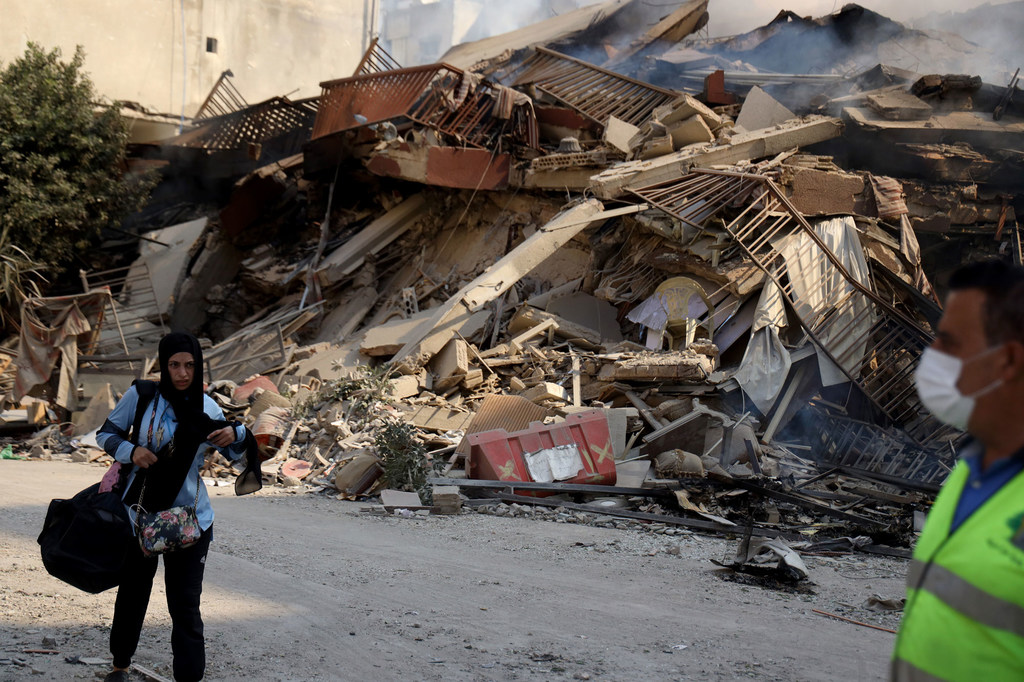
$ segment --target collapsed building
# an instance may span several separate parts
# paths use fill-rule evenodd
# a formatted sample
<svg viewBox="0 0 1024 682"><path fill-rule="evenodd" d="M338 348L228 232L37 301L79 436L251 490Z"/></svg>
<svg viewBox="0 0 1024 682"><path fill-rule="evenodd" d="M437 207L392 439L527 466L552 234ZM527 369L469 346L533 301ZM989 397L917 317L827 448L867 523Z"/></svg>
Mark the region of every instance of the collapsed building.
<svg viewBox="0 0 1024 682"><path fill-rule="evenodd" d="M380 433L395 421L413 427L416 447L433 464L434 508L507 502L579 509L712 531L790 537L801 529L831 527L861 548L898 554L921 520L921 510L951 468L962 434L938 423L919 403L912 374L941 314L940 293L952 268L972 257L998 256L1022 263L1017 211L1024 209L1024 113L1015 87L954 73L957 41L916 32L853 4L817 21L786 13L750 35L711 40L689 37L707 22L707 0L686 3L623 41L638 0L615 0L518 31L454 48L436 64L402 66L374 43L350 77L324 82L320 98L247 103L224 74L185 134L139 148L136 163L161 167L165 180L143 218L142 247L131 265L82 273L82 292L26 302L18 351L6 354L5 387L22 406L3 414L9 424L72 420L76 426L36 433L35 453L70 442L81 446L131 380L153 370L155 341L170 327L197 330L208 339L206 376L223 407L252 424L267 454L267 476L307 480L348 498L378 492L389 454ZM911 39L937 64L934 73L886 62L887 45ZM430 506L391 495L386 508Z"/></svg>

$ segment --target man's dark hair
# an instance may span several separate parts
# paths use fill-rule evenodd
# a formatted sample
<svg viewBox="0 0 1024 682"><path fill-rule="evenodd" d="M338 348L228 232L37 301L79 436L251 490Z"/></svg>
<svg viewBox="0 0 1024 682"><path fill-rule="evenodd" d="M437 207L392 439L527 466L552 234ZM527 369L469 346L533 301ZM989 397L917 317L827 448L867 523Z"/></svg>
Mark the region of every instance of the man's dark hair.
<svg viewBox="0 0 1024 682"><path fill-rule="evenodd" d="M982 291L986 298L983 314L984 331L989 344L1000 343L1013 340L1024 342L1024 268L1008 264L1004 261L994 258L970 263L961 267L953 273L949 281L949 289L954 292L969 289L977 289Z"/></svg>

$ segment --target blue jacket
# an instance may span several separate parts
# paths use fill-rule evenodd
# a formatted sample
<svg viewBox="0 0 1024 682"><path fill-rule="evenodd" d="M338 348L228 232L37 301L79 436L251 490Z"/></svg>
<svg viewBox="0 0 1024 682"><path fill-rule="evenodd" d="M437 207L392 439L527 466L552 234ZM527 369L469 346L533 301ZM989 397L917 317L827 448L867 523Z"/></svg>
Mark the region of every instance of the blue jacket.
<svg viewBox="0 0 1024 682"><path fill-rule="evenodd" d="M133 385L126 392L97 433L97 444L118 462L131 468L126 488L131 486L138 467L131 464L131 455L136 445L141 445L156 453L171 441L177 422L173 407L158 392L146 409L141 422L137 444L127 440L135 415L139 397ZM200 472L207 450L216 449L230 459L237 460L244 454L245 426L235 426L236 441L226 448L217 448L208 442L202 443L196 452L188 474L174 501L172 506L192 506L198 489L197 517L202 530L206 530L213 524L214 514L205 485L201 485ZM212 419L223 420L224 416L220 407L212 398L204 395L204 410ZM129 508L129 513L134 524L134 514Z"/></svg>

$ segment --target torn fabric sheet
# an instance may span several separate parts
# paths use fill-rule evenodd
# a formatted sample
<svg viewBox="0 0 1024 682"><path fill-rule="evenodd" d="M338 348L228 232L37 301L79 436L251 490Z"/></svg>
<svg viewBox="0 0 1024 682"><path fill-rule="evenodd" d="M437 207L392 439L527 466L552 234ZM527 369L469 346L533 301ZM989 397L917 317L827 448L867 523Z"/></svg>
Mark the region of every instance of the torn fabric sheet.
<svg viewBox="0 0 1024 682"><path fill-rule="evenodd" d="M783 389L792 364L790 353L783 344L779 335L779 329L787 326L788 322L781 292L776 284L769 279L761 293L754 316L751 338L734 378L763 415L769 412Z"/></svg>
<svg viewBox="0 0 1024 682"><path fill-rule="evenodd" d="M13 401L19 401L34 388L49 381L59 362L60 372L53 403L67 409L74 409L73 399L77 400L76 385L79 338L86 343L96 341L103 310L110 293L105 290L97 290L84 294L47 298L28 298L22 305L22 323L18 355L15 361L17 369L12 395Z"/></svg>

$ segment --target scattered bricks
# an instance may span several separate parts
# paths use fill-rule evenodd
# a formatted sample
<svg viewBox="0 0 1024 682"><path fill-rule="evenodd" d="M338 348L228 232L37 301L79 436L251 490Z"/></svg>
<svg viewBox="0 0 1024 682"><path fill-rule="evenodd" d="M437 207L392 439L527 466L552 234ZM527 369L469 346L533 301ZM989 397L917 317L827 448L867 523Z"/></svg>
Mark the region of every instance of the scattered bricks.
<svg viewBox="0 0 1024 682"><path fill-rule="evenodd" d="M433 513L449 515L460 514L462 507L462 497L457 486L433 486L432 491L433 509Z"/></svg>
<svg viewBox="0 0 1024 682"><path fill-rule="evenodd" d="M715 137L713 133L701 116L694 116L682 122L668 127L672 142L673 150L677 150L690 144L710 142L714 141Z"/></svg>
<svg viewBox="0 0 1024 682"><path fill-rule="evenodd" d="M833 173L810 169L800 169L794 174L792 182L792 193L789 197L795 208L805 214L843 214L855 212L856 197L864 190L864 180L860 176L841 173Z"/></svg>
<svg viewBox="0 0 1024 682"><path fill-rule="evenodd" d="M397 399L403 399L418 395L420 391L420 381L418 376L414 375L405 375L391 379L390 382L392 388L391 397Z"/></svg>
<svg viewBox="0 0 1024 682"><path fill-rule="evenodd" d="M607 365L602 368L598 378L607 381L662 381L669 380L687 383L703 383L714 368L714 361L705 355L685 352L673 353L646 353L635 357L622 360L613 365Z"/></svg>
<svg viewBox="0 0 1024 682"><path fill-rule="evenodd" d="M462 387L467 390L472 390L484 384L483 369L472 369L462 378Z"/></svg>
<svg viewBox="0 0 1024 682"><path fill-rule="evenodd" d="M441 393L458 384L469 371L469 356L467 343L461 339L456 338L449 341L431 361L430 366L435 378L434 383L435 392Z"/></svg>
<svg viewBox="0 0 1024 682"><path fill-rule="evenodd" d="M549 382L542 382L521 394L526 399L538 404L548 400L556 400L564 402L570 402L570 397L566 389L556 384Z"/></svg>

